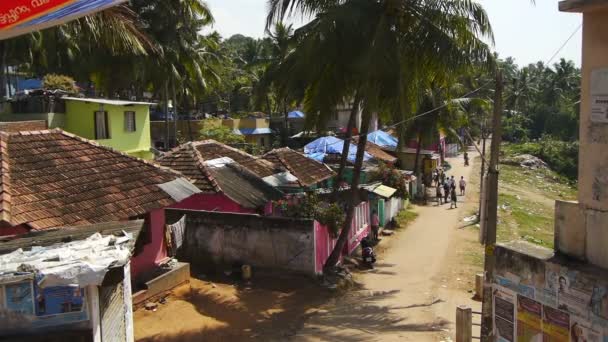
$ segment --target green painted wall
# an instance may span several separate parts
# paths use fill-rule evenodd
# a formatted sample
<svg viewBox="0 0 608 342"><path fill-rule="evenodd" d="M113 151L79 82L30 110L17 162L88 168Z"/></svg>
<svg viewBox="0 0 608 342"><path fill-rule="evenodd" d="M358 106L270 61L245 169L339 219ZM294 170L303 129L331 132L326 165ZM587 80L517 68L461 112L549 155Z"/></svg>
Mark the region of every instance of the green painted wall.
<svg viewBox="0 0 608 342"><path fill-rule="evenodd" d="M149 105L144 105L121 106L66 100L66 109L65 130L72 133L88 139L95 140L94 120L94 111L104 110L108 112L108 122L110 139L106 139L96 140L101 144L132 155L141 158L148 159L152 159L153 155L150 151L151 146ZM125 111L135 111L136 115L136 132L125 132L124 114Z"/></svg>

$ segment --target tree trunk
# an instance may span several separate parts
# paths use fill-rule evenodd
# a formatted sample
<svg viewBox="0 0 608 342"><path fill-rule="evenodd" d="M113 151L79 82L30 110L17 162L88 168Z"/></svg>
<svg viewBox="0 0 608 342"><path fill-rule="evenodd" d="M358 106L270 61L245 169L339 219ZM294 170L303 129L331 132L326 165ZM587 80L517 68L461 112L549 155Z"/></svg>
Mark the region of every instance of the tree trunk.
<svg viewBox="0 0 608 342"><path fill-rule="evenodd" d="M421 179L424 181L420 176L419 168L420 156L422 140L422 135L420 131L418 131L418 135L416 153L414 168L414 173L419 180Z"/></svg>
<svg viewBox="0 0 608 342"><path fill-rule="evenodd" d="M178 140L178 115L177 98L175 85L175 81L171 78L172 90L173 103L174 121L174 137L176 146L179 145Z"/></svg>
<svg viewBox="0 0 608 342"><path fill-rule="evenodd" d="M164 90L164 97L165 127L165 151L167 151L170 149L169 136L169 121L168 117L169 113L168 103L169 97L168 85L168 81L165 81Z"/></svg>
<svg viewBox="0 0 608 342"><path fill-rule="evenodd" d="M343 249L347 241L351 227L356 205L358 204L359 180L362 167L367 140L367 136L371 119L371 114L368 109L364 107L359 140L354 168L353 177L351 184L351 195L349 200L345 222L333 251L328 258L324 266L324 270L327 271L331 270L338 262Z"/></svg>
<svg viewBox="0 0 608 342"><path fill-rule="evenodd" d="M337 173L336 180L333 185L333 196L335 200L336 198L340 183L342 179L344 171L347 162L350 146L350 141L352 137L352 132L355 125L355 120L359 110L360 98L358 94L356 94L351 112L347 126L347 131L344 140L345 141L342 152L341 157L339 168Z"/></svg>
<svg viewBox="0 0 608 342"><path fill-rule="evenodd" d="M288 113L286 100L283 101L284 117L284 121L283 140L283 147L287 146L288 142L288 138L289 134L288 129Z"/></svg>

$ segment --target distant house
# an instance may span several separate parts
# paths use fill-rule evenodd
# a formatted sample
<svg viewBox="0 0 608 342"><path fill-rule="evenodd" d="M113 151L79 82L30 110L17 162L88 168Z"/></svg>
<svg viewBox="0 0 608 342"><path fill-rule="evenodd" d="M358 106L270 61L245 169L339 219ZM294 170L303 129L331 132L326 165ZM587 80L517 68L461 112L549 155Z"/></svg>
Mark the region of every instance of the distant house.
<svg viewBox="0 0 608 342"><path fill-rule="evenodd" d="M272 165L263 160L255 158L243 152L211 140L196 142L190 142L182 145L166 153L157 159L161 165L176 170L188 177L201 192L171 207L173 208L241 213L263 213L272 200L281 199L282 193L264 182L258 175L266 176L275 172Z"/></svg>
<svg viewBox="0 0 608 342"><path fill-rule="evenodd" d="M227 119L222 120L222 125L232 129L234 133L244 136L247 143L257 145L265 149L269 149L272 144L271 140L273 131L270 128L270 120L266 118L249 117L251 118Z"/></svg>
<svg viewBox="0 0 608 342"><path fill-rule="evenodd" d="M366 144L365 151L373 157L377 162L381 162L390 165L394 165L398 159L394 156L386 152L381 146L377 145L373 142L367 141ZM358 145L359 139L358 137L353 138L353 143Z"/></svg>
<svg viewBox="0 0 608 342"><path fill-rule="evenodd" d="M277 132L283 132L287 128L287 135L292 136L300 133L304 131L305 127L305 113L299 110L295 110L288 113L287 122L287 127L284 126L286 122L284 115L271 117L270 120L270 128Z"/></svg>
<svg viewBox="0 0 608 342"><path fill-rule="evenodd" d="M301 153L288 148L273 149L262 157L276 165L280 165L292 174L297 179L293 182L281 185L281 189L288 191L296 191L298 192L331 186L335 173L330 167L322 163L307 157Z"/></svg>
<svg viewBox="0 0 608 342"><path fill-rule="evenodd" d="M22 121L45 120L48 128L59 128L87 139L97 141L101 144L143 159L152 159L149 110L151 103L119 100L113 100L92 98L62 97L56 96L39 89L11 102L11 111L0 116L0 121Z"/></svg>
<svg viewBox="0 0 608 342"><path fill-rule="evenodd" d="M134 278L151 271L168 257L164 239L165 223L164 208L183 200L200 191L178 173L117 151L58 129L51 130L14 133L0 132L1 185L0 200L0 236L25 234L29 232L70 226L129 220L143 218L147 223L141 244L131 262L131 270Z"/></svg>
<svg viewBox="0 0 608 342"><path fill-rule="evenodd" d="M353 103L348 103L338 106L335 112L331 115L327 121L325 129L329 131L333 131L338 133L342 132L346 132L346 130L352 109ZM361 128L362 118L362 110L360 109L356 113L354 129L355 127L355 132L359 132ZM374 131L378 129L378 118L376 114L373 114L369 129L370 131Z"/></svg>

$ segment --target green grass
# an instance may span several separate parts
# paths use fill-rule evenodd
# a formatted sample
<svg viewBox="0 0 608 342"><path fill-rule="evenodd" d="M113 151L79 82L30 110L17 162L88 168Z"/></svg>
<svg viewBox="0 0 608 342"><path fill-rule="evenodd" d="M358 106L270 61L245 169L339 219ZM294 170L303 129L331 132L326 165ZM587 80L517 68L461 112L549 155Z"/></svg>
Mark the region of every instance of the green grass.
<svg viewBox="0 0 608 342"><path fill-rule="evenodd" d="M500 182L508 185L521 187L526 190L538 193L552 199L575 199L577 195L577 190L575 186L571 185L567 179L548 169L529 170L518 166L508 165L503 165L500 165Z"/></svg>
<svg viewBox="0 0 608 342"><path fill-rule="evenodd" d="M554 218L553 209L548 205L532 201L522 196L500 193L499 196L499 207L498 211L499 221L497 232L497 241L504 242L520 239L549 248L553 248L554 238Z"/></svg>
<svg viewBox="0 0 608 342"><path fill-rule="evenodd" d="M399 212L396 218L397 226L396 228L405 228L410 224L417 218L419 214L413 210L413 209L412 205L408 203L408 204L403 210Z"/></svg>

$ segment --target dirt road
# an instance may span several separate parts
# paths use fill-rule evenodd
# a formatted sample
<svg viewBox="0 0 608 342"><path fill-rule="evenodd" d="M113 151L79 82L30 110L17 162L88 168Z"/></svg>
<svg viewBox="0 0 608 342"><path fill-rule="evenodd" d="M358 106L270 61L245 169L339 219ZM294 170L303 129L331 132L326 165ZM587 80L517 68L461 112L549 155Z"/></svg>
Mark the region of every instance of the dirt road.
<svg viewBox="0 0 608 342"><path fill-rule="evenodd" d="M322 312L309 319L295 337L296 341L446 341L453 339L453 323L456 305L467 304L478 310L481 304L472 301L467 290L473 288L473 279L468 268L463 265L462 250L473 242L472 231L460 229L462 217L466 216L476 205L478 198L476 192L465 199L460 196L458 209L450 210L449 205L437 206L433 203L418 208L419 217L407 230L398 233L386 243L386 252L381 257L375 270L369 271L357 279L365 288L352 293L343 298L336 299ZM467 181L472 175L472 167L464 167L462 157L449 160L453 167L448 174L458 179L463 175ZM470 152L472 161L477 154Z"/></svg>

